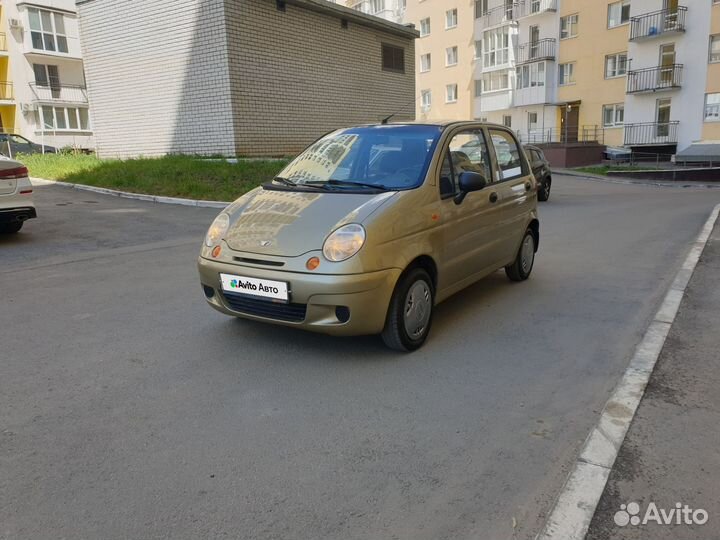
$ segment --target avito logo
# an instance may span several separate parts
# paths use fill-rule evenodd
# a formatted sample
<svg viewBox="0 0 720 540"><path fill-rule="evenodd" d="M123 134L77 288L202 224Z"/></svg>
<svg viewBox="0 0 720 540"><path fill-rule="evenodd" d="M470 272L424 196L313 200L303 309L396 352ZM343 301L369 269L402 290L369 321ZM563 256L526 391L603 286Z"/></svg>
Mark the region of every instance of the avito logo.
<svg viewBox="0 0 720 540"><path fill-rule="evenodd" d="M693 509L679 502L675 504L675 507L669 510L661 509L653 502L649 503L644 513L641 518L641 508L639 504L635 502L621 505L619 511L615 513L614 518L616 525L623 527L629 525L636 526L651 523L655 523L659 525L703 525L708 522L709 517L707 511L703 509Z"/></svg>

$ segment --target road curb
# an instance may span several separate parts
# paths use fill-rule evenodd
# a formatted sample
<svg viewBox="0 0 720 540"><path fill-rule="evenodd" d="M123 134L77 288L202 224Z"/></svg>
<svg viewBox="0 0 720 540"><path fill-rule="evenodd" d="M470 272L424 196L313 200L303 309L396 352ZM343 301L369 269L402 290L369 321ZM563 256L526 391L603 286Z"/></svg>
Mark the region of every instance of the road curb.
<svg viewBox="0 0 720 540"><path fill-rule="evenodd" d="M581 172L574 171L570 169L554 169L556 174L587 180L624 185L638 185L659 187L680 188L685 189L689 187L713 189L720 188L719 184L695 183L692 181L658 181L634 179L629 178L604 176Z"/></svg>
<svg viewBox="0 0 720 540"><path fill-rule="evenodd" d="M148 195L90 186L46 179L31 177L31 182L35 185L55 185L99 194L112 196L161 204L168 204L197 207L217 208L222 209L229 205L231 202L198 200L181 198Z"/></svg>
<svg viewBox="0 0 720 540"><path fill-rule="evenodd" d="M691 277L707 243L720 213L720 205L716 205L705 223L673 281L653 319L637 347L626 371L604 407L597 425L590 432L541 532L536 536L536 540L580 540L584 539L616 459L671 327Z"/></svg>

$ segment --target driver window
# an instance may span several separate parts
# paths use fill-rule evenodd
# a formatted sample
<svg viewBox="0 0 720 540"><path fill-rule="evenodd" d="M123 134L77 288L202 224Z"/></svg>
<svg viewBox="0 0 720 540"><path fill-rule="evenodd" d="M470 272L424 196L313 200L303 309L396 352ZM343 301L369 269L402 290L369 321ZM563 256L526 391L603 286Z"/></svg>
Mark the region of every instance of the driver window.
<svg viewBox="0 0 720 540"><path fill-rule="evenodd" d="M464 131L451 138L448 151L444 157L440 175L440 193L442 198L454 195L459 192L458 181L460 173L468 171L480 173L489 181L491 181L489 153L487 144L482 129Z"/></svg>

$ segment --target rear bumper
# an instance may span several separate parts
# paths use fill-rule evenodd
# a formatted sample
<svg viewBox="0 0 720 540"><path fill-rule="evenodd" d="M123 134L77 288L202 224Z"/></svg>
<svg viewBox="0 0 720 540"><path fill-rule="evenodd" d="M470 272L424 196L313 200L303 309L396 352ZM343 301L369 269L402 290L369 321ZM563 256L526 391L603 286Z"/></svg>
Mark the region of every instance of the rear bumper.
<svg viewBox="0 0 720 540"><path fill-rule="evenodd" d="M331 275L281 271L229 264L198 258L198 268L207 301L215 309L225 314L334 335L363 335L380 333L384 326L390 299L401 270L394 269L351 275ZM219 277L220 273L288 282L291 292L290 304L279 305L264 301L251 299L249 303L243 304L242 300L223 293ZM342 308L346 308L349 318L344 317Z"/></svg>
<svg viewBox="0 0 720 540"><path fill-rule="evenodd" d="M29 219L33 219L37 217L36 209L33 207L20 207L18 208L0 209L0 223L14 223L20 221L25 221Z"/></svg>

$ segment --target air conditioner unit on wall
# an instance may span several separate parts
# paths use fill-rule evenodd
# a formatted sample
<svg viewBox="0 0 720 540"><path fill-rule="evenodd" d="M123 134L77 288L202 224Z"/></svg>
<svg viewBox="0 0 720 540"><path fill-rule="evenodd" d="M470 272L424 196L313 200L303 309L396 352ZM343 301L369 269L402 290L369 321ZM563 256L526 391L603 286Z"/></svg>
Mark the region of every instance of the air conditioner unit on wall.
<svg viewBox="0 0 720 540"><path fill-rule="evenodd" d="M21 29L23 28L23 24L21 19L14 18L10 18L8 21L9 27L12 29Z"/></svg>
<svg viewBox="0 0 720 540"><path fill-rule="evenodd" d="M21 106L21 111L24 113L28 113L37 111L38 109L37 105L33 103L22 103Z"/></svg>

